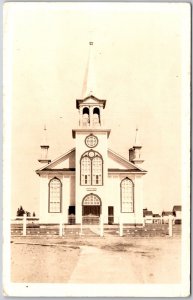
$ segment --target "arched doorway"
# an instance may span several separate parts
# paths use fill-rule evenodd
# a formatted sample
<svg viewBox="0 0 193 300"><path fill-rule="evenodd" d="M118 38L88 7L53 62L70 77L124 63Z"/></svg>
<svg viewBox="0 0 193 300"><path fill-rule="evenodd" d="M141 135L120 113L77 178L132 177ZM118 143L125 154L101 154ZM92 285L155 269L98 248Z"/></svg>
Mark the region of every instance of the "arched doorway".
<svg viewBox="0 0 193 300"><path fill-rule="evenodd" d="M83 223L90 224L94 224L99 222L99 218L101 213L101 199L96 195L92 193L87 195L83 198L82 205L82 213Z"/></svg>

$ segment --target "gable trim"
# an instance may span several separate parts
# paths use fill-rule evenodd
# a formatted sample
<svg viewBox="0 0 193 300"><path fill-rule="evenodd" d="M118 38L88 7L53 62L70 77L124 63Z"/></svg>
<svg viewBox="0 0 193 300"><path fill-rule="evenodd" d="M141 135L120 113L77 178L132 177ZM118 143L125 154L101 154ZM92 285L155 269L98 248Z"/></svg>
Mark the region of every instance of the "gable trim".
<svg viewBox="0 0 193 300"><path fill-rule="evenodd" d="M140 171L138 172L143 172L147 173L147 171L143 170L145 169L140 168L131 162L115 152L109 148L108 147L108 152L118 159L121 163L122 162L126 163L134 168L135 169L128 169L129 172L130 171L135 172ZM123 170L126 171L127 171L127 170Z"/></svg>
<svg viewBox="0 0 193 300"><path fill-rule="evenodd" d="M84 101L88 100L90 98L95 100L99 103L103 104L103 108L105 108L106 102L106 100L104 99L100 99L94 96L94 95L90 95L88 96L83 99L77 99L76 102L76 108L79 109L80 103L84 103Z"/></svg>
<svg viewBox="0 0 193 300"><path fill-rule="evenodd" d="M75 148L74 148L70 150L64 154L54 160L50 163L47 164L41 168L35 171L38 172L36 171L41 171L48 168L50 169L51 166L67 156L74 151L75 151Z"/></svg>

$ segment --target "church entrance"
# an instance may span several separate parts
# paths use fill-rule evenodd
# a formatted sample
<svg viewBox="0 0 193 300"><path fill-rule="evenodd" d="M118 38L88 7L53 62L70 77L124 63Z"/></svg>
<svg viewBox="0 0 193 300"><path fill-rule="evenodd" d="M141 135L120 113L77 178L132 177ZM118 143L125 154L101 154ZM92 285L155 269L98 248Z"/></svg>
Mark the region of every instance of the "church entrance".
<svg viewBox="0 0 193 300"><path fill-rule="evenodd" d="M98 224L101 212L101 202L100 198L96 195L91 193L91 194L85 196L82 202L82 220L83 224Z"/></svg>

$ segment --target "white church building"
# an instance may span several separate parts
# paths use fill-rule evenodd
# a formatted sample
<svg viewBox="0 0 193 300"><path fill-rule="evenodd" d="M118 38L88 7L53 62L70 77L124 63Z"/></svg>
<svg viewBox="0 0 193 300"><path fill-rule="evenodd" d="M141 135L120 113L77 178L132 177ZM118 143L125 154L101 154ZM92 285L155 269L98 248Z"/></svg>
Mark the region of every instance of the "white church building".
<svg viewBox="0 0 193 300"><path fill-rule="evenodd" d="M143 224L143 177L147 172L140 167L143 162L140 151L142 147L137 139L138 129L136 133L135 145L129 151L129 159L124 158L107 147L111 130L104 127L103 117L105 112L106 100L97 98L94 94L93 65L93 43L90 41L90 49L86 80L85 79L83 90L84 90L82 99L76 99L76 108L79 112L79 124L76 129L72 129L72 136L75 142L75 147L52 161L48 159L48 152L49 146L46 142L41 145L41 157L38 161L44 165L36 171L40 179L40 210L39 217L41 223L50 223L50 224L62 222L68 224L71 216L74 216L75 224L82 224L88 215L92 219L101 216L104 224L117 224L121 221L126 224Z"/></svg>

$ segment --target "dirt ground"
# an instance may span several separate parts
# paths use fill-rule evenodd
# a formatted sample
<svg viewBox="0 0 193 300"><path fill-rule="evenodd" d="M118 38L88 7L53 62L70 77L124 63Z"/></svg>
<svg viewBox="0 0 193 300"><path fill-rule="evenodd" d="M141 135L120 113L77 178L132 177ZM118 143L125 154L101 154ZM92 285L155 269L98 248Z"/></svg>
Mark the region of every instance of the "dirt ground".
<svg viewBox="0 0 193 300"><path fill-rule="evenodd" d="M40 283L135 283L163 283L167 284L176 283L180 283L181 255L181 242L180 238L133 238L113 236L91 238L83 237L68 238L52 237L12 237L11 244L11 279L13 282Z"/></svg>

